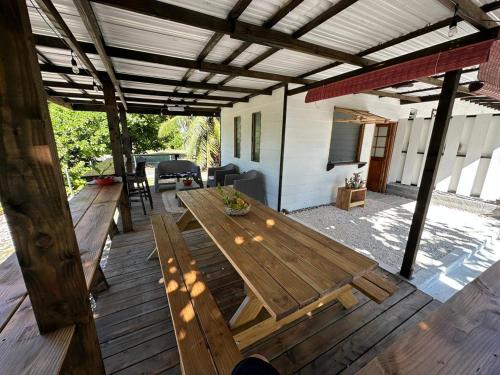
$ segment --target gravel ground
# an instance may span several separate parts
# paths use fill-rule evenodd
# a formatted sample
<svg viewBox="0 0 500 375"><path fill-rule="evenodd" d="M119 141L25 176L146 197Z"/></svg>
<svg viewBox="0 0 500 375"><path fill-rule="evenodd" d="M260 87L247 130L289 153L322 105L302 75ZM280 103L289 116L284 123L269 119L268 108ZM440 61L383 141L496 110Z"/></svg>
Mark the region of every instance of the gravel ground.
<svg viewBox="0 0 500 375"><path fill-rule="evenodd" d="M394 270L399 270L402 261L407 238L415 206L415 201L397 196L368 192L365 208L354 208L349 211L340 210L330 205L290 213L292 217L376 260L382 265L388 266ZM482 216L454 208L431 204L422 237L420 250L418 254L416 271L422 268L440 267L441 259L452 251L457 250L467 252L475 249L491 237L498 237L500 225L500 221L490 217Z"/></svg>

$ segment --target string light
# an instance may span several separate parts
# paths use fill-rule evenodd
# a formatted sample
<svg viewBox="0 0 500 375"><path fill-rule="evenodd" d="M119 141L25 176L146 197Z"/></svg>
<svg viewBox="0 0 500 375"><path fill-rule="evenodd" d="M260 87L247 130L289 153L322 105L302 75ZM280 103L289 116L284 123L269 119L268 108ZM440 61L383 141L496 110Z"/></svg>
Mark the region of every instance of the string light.
<svg viewBox="0 0 500 375"><path fill-rule="evenodd" d="M79 69L76 61L73 55L73 51L71 51L71 60L72 70L74 74L79 74Z"/></svg>
<svg viewBox="0 0 500 375"><path fill-rule="evenodd" d="M457 14L458 10L458 3L455 7L454 15L449 26L448 35L450 38L455 36L458 32L458 28L457 26L459 19Z"/></svg>

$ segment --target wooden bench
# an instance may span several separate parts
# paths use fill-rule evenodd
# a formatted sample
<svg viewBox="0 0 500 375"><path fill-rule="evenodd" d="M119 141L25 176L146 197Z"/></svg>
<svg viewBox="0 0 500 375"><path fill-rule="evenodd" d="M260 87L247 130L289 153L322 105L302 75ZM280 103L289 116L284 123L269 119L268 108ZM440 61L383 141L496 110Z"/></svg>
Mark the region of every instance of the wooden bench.
<svg viewBox="0 0 500 375"><path fill-rule="evenodd" d="M77 353L72 357L72 343L75 336L75 326L68 326L42 336L39 332L25 285L17 259L16 254L12 255L0 265L0 374L32 372L49 374L63 372L72 373L76 371L69 362L78 361ZM70 209L81 257L85 279L88 290L94 293L108 287L100 266L101 255L109 232L113 230L115 224L113 218L123 186L121 183L105 187L94 185L87 186L69 202Z"/></svg>
<svg viewBox="0 0 500 375"><path fill-rule="evenodd" d="M176 223L171 215L154 215L151 219L159 260L161 267L180 358L182 373L186 375L193 374L231 374L233 368L241 360L242 356L224 319L214 299L204 281L195 261L190 255L187 245Z"/></svg>

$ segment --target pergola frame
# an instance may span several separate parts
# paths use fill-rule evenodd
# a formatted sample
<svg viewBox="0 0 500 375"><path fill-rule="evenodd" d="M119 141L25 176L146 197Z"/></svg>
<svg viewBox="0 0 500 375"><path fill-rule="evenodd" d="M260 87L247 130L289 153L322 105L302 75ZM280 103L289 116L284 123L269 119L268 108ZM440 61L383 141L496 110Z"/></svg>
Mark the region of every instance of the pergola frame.
<svg viewBox="0 0 500 375"><path fill-rule="evenodd" d="M54 66L36 50L36 45L67 49L60 39L46 36L33 36L25 0L5 0L0 7L0 42L9 49L2 49L0 63L0 106L0 150L2 154L0 161L0 196L14 239L16 252L40 331L45 333L76 324L78 345L83 348L82 357L74 359L73 365L96 369L97 373L103 372L102 360L90 308L80 257L62 180L46 98L76 110L105 111L107 115L115 172L124 178L130 168L131 150L125 113L159 113L162 107L152 101L141 104L129 104L126 100L135 101L132 89L122 89L119 80L132 77L115 71L111 58L118 57L188 68L183 80L176 82L177 87L221 90L231 77L245 76L269 79L279 82L271 87L251 93L269 95L274 87L292 82L304 86L286 91L288 96L362 72L372 71L403 61L497 37L499 29L486 19L478 26L481 30L472 35L387 61L374 62L363 57L368 51L354 55L302 41L298 38L356 2L342 0L291 35L271 30L272 26L302 2L292 0L261 27L236 20L250 2L240 0L226 20L217 18L156 1L100 0L94 1L212 30L216 33L195 61L107 46L88 0L77 0L78 8L94 43L78 42L50 0L37 0L71 48L87 66L90 75L101 84L104 92L103 97L82 92L82 96L91 100L86 104L70 101L67 96L52 89L45 89L40 70L56 72L65 78L64 87L87 90L87 86L74 83L66 67ZM461 72L447 72L442 82L439 78L424 79L442 88L422 181L401 273L406 278L411 275L432 191ZM249 69L254 65L283 48L329 58L357 65L362 68L325 81L315 82L307 78L311 73L295 77ZM223 102L218 106L197 108L196 102L184 102L184 114L218 116L222 105L248 101L250 97L238 98L180 93L173 91L163 95ZM245 41L227 63L216 64L203 61L212 47L226 34ZM236 67L228 63L252 43L270 44L273 48L244 67ZM225 82L212 87L208 82L188 82L190 69L229 75ZM124 232L133 230L128 199L124 194L120 206ZM384 44L398 43L423 34L438 26L432 25ZM484 12L500 8L500 0L478 9L464 6L463 12ZM105 66L105 72L96 70L86 54L98 54ZM377 90L371 94L408 100L407 96ZM134 76L138 82L166 83L164 79ZM479 103L499 109L499 103L483 98ZM144 95L163 96L161 91L151 91ZM247 88L233 88L229 91L243 90L246 94ZM127 166L123 160L123 155L127 155ZM56 278L47 279L48 273ZM449 20L443 20L440 27Z"/></svg>

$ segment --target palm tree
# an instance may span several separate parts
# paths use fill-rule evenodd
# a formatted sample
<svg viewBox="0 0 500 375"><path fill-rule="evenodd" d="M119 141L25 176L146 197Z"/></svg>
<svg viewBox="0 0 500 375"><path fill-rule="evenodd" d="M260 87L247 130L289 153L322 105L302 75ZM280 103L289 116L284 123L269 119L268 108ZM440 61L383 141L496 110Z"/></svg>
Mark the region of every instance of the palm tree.
<svg viewBox="0 0 500 375"><path fill-rule="evenodd" d="M188 158L192 160L199 165L203 171L208 167L213 166L218 166L220 163L220 122L215 117L197 117L175 116L160 127L159 134L166 134L173 124L178 127L181 133L185 135L184 144L187 151Z"/></svg>

